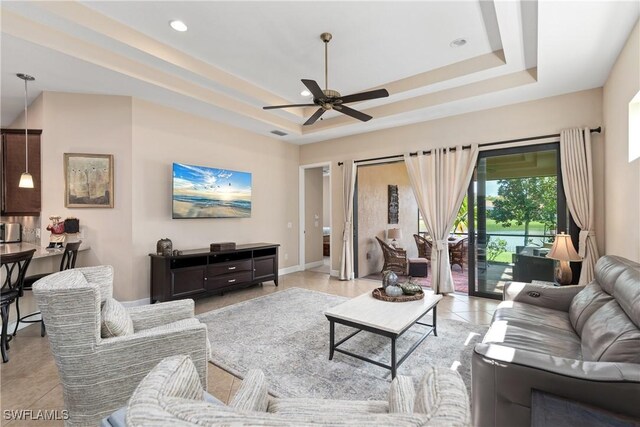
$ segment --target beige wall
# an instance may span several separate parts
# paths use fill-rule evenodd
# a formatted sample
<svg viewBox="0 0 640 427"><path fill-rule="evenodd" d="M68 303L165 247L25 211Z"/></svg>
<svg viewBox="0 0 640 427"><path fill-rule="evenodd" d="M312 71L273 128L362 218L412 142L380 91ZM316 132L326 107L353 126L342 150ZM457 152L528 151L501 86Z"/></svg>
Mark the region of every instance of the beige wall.
<svg viewBox="0 0 640 427"><path fill-rule="evenodd" d="M463 144L488 142L558 133L565 128L585 126L596 127L602 125L602 88L597 88L538 100L444 118L401 127L341 138L302 146L300 152L300 163L304 164L331 161L335 172L332 182L333 203L332 208L332 246L338 248L343 229L342 170L336 163L349 159L360 159L398 154L408 151ZM593 134L596 211L596 232L600 247L604 243L603 186L603 147L601 135ZM338 269L340 256L333 258L333 269Z"/></svg>
<svg viewBox="0 0 640 427"><path fill-rule="evenodd" d="M640 90L640 23L637 23L612 69L604 87L603 96L603 112L606 147L604 154L605 160L605 186L604 184L606 215L606 253L621 256L640 262L640 159L628 162L629 143L629 120L628 111L629 103ZM640 144L640 141L634 141L635 144Z"/></svg>
<svg viewBox="0 0 640 427"><path fill-rule="evenodd" d="M135 292L133 299L147 297L149 292L149 265L148 254L155 251L157 239L169 237L175 249L207 248L211 242L232 241L238 243L272 242L280 244L280 269L298 264L298 162L299 152L296 146L140 100L133 99L133 196L132 215L134 227L132 236ZM171 187L173 162L230 169L252 173L252 218L201 219L171 220ZM287 228L287 222L292 222L292 228Z"/></svg>
<svg viewBox="0 0 640 427"><path fill-rule="evenodd" d="M384 259L380 246L375 237L387 242L386 233L389 228L401 228L403 236L398 244L407 251L409 257L417 257L417 248L413 239L413 234L418 232L418 206L413 194L404 162L364 166L358 167L358 204L357 208L358 230L358 276L363 277L372 273L381 271ZM399 224L388 224L388 185L398 185L399 204Z"/></svg>
<svg viewBox="0 0 640 427"><path fill-rule="evenodd" d="M133 299L132 272L133 267L131 238L132 230L131 212L132 204L132 189L131 185L132 171L131 151L132 145L132 106L130 97L75 94L44 92L43 97L41 153L42 161L42 243L46 245L49 234L46 230L49 216L76 217L80 219L82 238L92 249L79 258L79 265L92 265L109 264L115 267L115 296L124 300ZM70 209L64 207L64 190L65 182L63 170L64 153L114 154L114 208L78 208Z"/></svg>
<svg viewBox="0 0 640 427"><path fill-rule="evenodd" d="M305 265L321 262L323 259L322 242L323 206L323 184L322 167L305 169L305 193L304 197L305 223Z"/></svg>

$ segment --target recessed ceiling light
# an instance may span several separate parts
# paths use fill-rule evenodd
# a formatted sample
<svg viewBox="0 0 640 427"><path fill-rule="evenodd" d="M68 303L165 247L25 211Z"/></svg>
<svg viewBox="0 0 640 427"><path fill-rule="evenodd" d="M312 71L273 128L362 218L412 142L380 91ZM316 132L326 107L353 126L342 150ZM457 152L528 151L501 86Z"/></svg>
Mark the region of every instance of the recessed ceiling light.
<svg viewBox="0 0 640 427"><path fill-rule="evenodd" d="M311 92L305 89L306 90L304 90L300 93L302 97L303 96L306 97L311 95Z"/></svg>
<svg viewBox="0 0 640 427"><path fill-rule="evenodd" d="M450 43L451 48L452 47L461 47L467 44L467 40L463 38L459 38L454 40Z"/></svg>
<svg viewBox="0 0 640 427"><path fill-rule="evenodd" d="M171 20L169 24L174 30L180 32L184 32L188 29L187 25L183 22L179 20Z"/></svg>

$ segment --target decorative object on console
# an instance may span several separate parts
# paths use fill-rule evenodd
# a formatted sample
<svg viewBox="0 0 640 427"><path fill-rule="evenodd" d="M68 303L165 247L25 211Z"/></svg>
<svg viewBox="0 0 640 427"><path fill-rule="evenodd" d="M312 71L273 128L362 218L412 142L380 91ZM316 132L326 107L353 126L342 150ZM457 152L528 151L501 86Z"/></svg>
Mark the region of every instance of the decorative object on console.
<svg viewBox="0 0 640 427"><path fill-rule="evenodd" d="M34 77L23 73L20 73L16 76L24 81L24 98L25 102L24 104L25 126L25 172L21 174L19 185L20 188L34 188L34 181L32 176L28 170L28 102L28 90L27 92L28 81L33 81L36 79Z"/></svg>
<svg viewBox="0 0 640 427"><path fill-rule="evenodd" d="M156 251L157 255L162 256L171 256L172 252L172 242L171 240L167 238L162 238L164 239L160 239L157 243L157 249Z"/></svg>
<svg viewBox="0 0 640 427"><path fill-rule="evenodd" d="M251 195L252 177L251 173L207 167L173 163L172 219L199 218L251 218Z"/></svg>
<svg viewBox="0 0 640 427"><path fill-rule="evenodd" d="M392 239L392 242L389 244L393 247L397 249L399 246L397 239L402 239L402 230L398 228L393 228L388 230L387 235L388 239Z"/></svg>
<svg viewBox="0 0 640 427"><path fill-rule="evenodd" d="M552 248L547 257L559 261L558 266L554 269L556 282L561 285L570 285L572 282L572 272L569 263L570 261L577 262L582 260L576 251L571 241L571 236L563 233L557 235Z"/></svg>
<svg viewBox="0 0 640 427"><path fill-rule="evenodd" d="M62 248L65 241L65 223L59 220L62 218L59 216L50 216L49 218L51 222L47 227L46 230L50 231L50 242L46 249Z"/></svg>
<svg viewBox="0 0 640 427"><path fill-rule="evenodd" d="M113 155L107 154L64 153L65 194L65 207L70 208L113 208L114 202Z"/></svg>
<svg viewBox="0 0 640 427"><path fill-rule="evenodd" d="M234 242L222 242L220 243L211 243L210 246L210 250L213 252L223 251L230 250L235 250L236 248L236 243Z"/></svg>
<svg viewBox="0 0 640 427"><path fill-rule="evenodd" d="M388 185L388 224L399 224L399 206L398 185Z"/></svg>

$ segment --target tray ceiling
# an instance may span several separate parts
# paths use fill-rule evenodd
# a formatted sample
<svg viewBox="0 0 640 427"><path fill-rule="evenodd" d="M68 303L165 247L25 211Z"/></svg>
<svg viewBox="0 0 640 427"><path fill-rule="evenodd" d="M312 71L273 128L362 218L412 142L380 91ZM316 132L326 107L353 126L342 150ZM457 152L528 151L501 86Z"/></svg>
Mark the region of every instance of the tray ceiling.
<svg viewBox="0 0 640 427"><path fill-rule="evenodd" d="M302 144L602 86L639 13L639 2L484 1L362 2L16 2L2 1L2 126L6 126L21 112L22 86L14 74L25 71L38 79L29 87L33 98L43 90L126 95L138 97L290 142ZM300 93L303 88L300 78L315 79L324 87L323 45L318 35L327 30L334 36L329 48L329 88L347 94L383 87L389 89L390 97L356 104L357 109L375 117L365 124L331 111L313 126L301 126L316 108L263 111L261 106L308 102ZM186 22L190 29L183 33L174 32L167 23L174 18ZM458 37L468 40L464 46L455 48L449 44ZM287 133L280 138L270 134L272 129Z"/></svg>

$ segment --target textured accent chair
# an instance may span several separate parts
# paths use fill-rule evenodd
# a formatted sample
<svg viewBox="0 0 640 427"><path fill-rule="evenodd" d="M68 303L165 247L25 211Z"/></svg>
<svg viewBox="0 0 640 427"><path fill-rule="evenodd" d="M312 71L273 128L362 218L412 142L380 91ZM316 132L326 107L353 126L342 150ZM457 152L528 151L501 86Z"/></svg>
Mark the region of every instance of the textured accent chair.
<svg viewBox="0 0 640 427"><path fill-rule="evenodd" d="M403 275L407 275L408 261L406 251L402 249L397 249L392 247L386 243L376 236L376 239L380 245L383 253L384 258L384 262L383 266L382 271L391 270L395 272Z"/></svg>
<svg viewBox="0 0 640 427"><path fill-rule="evenodd" d="M640 264L620 257L603 255L595 265L595 280L585 286L555 286L513 282L505 285L504 300L495 311L492 324L481 343L475 346L472 359L473 421L476 426L530 426L531 422L533 390L640 420Z"/></svg>
<svg viewBox="0 0 640 427"><path fill-rule="evenodd" d="M432 242L418 234L413 234L414 238L418 251L418 257L426 259L430 262L431 256L432 246Z"/></svg>
<svg viewBox="0 0 640 427"><path fill-rule="evenodd" d="M262 425L279 426L470 426L469 402L465 386L457 372L444 368L426 368L426 373L415 390L412 377L397 376L391 384L388 401L327 400L308 398L272 398L267 393L267 384L263 373L257 369L249 371L229 406L208 403L191 360L185 356L175 356L164 360L144 378L129 401L126 412L126 424L139 427L172 426L217 426L221 425L248 426Z"/></svg>
<svg viewBox="0 0 640 427"><path fill-rule="evenodd" d="M67 270L46 276L33 284L33 292L47 327L47 334L62 383L65 406L69 413L68 425L96 426L101 419L126 403L141 380L164 358L178 354L188 354L193 361L200 384L205 388L207 379L208 345L206 335L206 326L194 318L194 301L184 300L126 308L133 325L133 334L101 339L101 303L112 296L113 268L108 265Z"/></svg>

